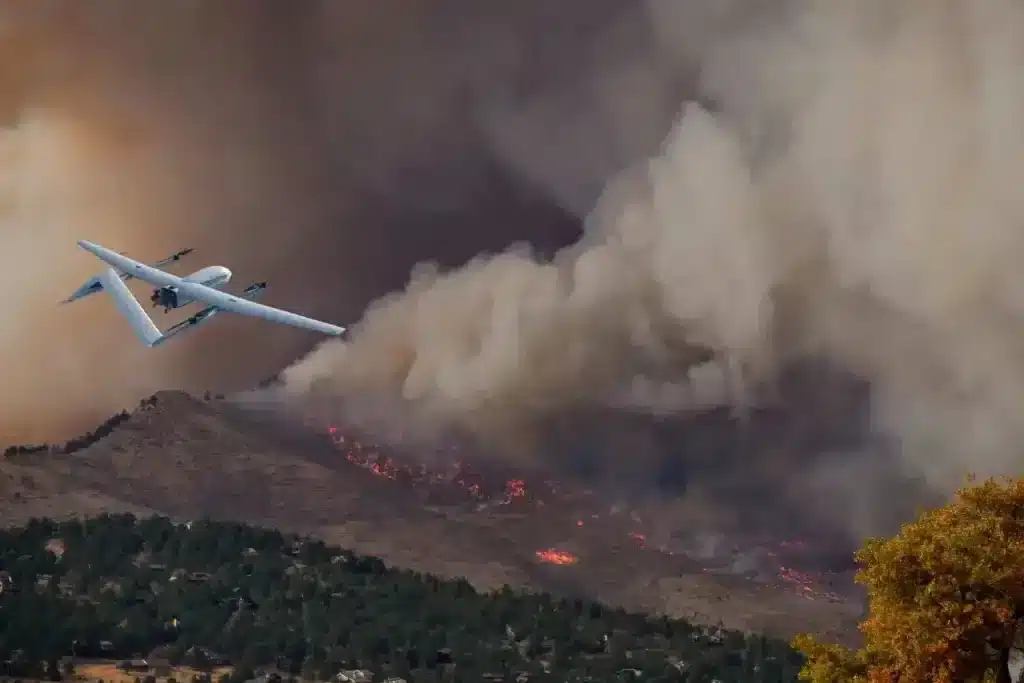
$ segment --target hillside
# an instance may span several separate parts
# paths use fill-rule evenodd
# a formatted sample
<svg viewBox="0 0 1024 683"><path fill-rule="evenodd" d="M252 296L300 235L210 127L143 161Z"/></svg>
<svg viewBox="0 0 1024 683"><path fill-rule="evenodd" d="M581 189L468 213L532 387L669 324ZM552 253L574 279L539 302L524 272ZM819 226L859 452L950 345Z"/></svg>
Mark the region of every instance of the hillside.
<svg viewBox="0 0 1024 683"><path fill-rule="evenodd" d="M724 566L720 558L700 558L646 546L635 516L597 516L591 503L544 491L548 504L530 504L515 480L486 500L465 493L478 491L461 479L431 480L429 486L382 470L383 465L347 443L311 431L287 428L223 401L206 401L178 392L161 392L94 444L70 453L43 452L14 455L0 463L0 497L8 526L37 517L65 518L107 512L165 515L182 521L202 518L229 519L312 535L359 553L377 556L390 564L449 577L465 577L480 590L508 584L597 599L616 605L786 636L806 629L848 637L861 610L859 600L829 593L828 588L810 584L806 574L783 567L755 575Z"/></svg>

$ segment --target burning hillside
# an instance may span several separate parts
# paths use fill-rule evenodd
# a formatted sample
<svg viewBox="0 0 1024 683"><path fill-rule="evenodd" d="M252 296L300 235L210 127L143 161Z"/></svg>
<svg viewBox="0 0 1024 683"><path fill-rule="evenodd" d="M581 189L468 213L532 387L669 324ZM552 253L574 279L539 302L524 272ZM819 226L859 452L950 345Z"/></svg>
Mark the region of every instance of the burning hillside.
<svg viewBox="0 0 1024 683"><path fill-rule="evenodd" d="M555 566L574 566L586 560L575 548L588 545L597 538L622 552L681 559L699 563L703 572L741 576L752 581L788 587L807 599L837 601L850 589L851 557L837 563L812 542L759 535L718 536L666 529L664 523L648 523L658 512L657 506L646 511L601 491L554 479L530 479L528 473L499 472L493 467L476 467L460 457L457 449L452 449L450 462L445 466L430 467L405 454L399 454L338 425L317 429L326 435L348 462L401 486L433 505L455 505L474 512L543 515L557 511L560 517L576 520L558 531L565 540L558 546L536 548L534 555L539 563Z"/></svg>
<svg viewBox="0 0 1024 683"><path fill-rule="evenodd" d="M642 505L614 492L570 478L551 479L536 470L502 471L472 457L468 449L452 449L445 457L425 451L420 460L377 444L345 427L315 431L227 401L199 399L180 392L159 392L99 441L73 453L54 448L0 459L0 496L4 518L14 524L39 516L60 517L117 512L164 515L179 519L228 519L312 535L405 569L467 579L481 591L506 585L595 599L607 604L787 636L808 628L840 637L851 632L859 613L858 601L830 602L820 581L826 579L815 544L783 544L777 539L710 534L703 523L678 524L683 517L657 505ZM808 584L794 591L794 582Z"/></svg>

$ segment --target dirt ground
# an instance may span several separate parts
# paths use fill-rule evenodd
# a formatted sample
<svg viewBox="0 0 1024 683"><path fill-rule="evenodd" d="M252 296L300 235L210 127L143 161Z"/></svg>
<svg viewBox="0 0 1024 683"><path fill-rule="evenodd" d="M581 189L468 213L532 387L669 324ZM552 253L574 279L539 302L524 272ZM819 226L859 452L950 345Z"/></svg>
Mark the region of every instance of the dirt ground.
<svg viewBox="0 0 1024 683"><path fill-rule="evenodd" d="M77 663L75 672L77 680L100 681L107 683L134 683L136 678L142 678L146 675L129 671L123 671L117 668L116 662L110 661L106 662ZM157 680L163 682L172 679L178 683L187 683L201 673L197 670L186 667L173 667L166 676L161 676ZM230 674L232 670L230 667L220 667L213 670L212 678L215 682L222 674Z"/></svg>

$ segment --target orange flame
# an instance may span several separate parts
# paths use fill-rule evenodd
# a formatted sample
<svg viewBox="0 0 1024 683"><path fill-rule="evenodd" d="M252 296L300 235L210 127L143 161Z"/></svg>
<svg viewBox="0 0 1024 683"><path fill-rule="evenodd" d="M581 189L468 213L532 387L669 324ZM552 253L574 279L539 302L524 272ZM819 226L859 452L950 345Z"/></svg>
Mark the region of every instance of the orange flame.
<svg viewBox="0 0 1024 683"><path fill-rule="evenodd" d="M577 557L568 552L551 549L539 550L535 553L538 559L543 562L556 565L563 566L576 564L579 561Z"/></svg>

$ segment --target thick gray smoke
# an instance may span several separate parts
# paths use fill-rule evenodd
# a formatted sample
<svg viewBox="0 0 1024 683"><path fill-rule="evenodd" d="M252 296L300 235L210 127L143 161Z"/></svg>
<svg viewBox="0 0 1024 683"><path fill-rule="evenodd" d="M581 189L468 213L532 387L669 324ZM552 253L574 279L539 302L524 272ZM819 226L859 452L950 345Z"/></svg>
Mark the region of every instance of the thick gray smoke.
<svg viewBox="0 0 1024 683"><path fill-rule="evenodd" d="M415 270L406 291L374 303L346 343L328 342L285 373L292 397L325 399L364 419L405 410L415 424L450 425L511 439L545 417L582 404L663 413L685 413L714 404L756 400L782 367L805 355L821 356L872 382L874 429L899 437L902 467L943 490L959 482L965 471L1020 473L1024 401L1024 329L1019 261L1024 251L1024 201L1017 185L1024 170L1024 75L1024 7L1012 0L841 3L811 0L756 5L650 1L644 49L624 49L588 92L597 102L583 110L574 96L559 93L488 118L495 140L523 174L575 209L590 178L559 153L583 138L595 151L574 163L606 171L615 156L604 141L614 129L640 149L657 124L657 102L699 67L699 92L713 109L682 96L659 151L616 174L588 216L584 240L547 262L515 250L443 274L427 266ZM699 347L710 350L718 361L694 376ZM844 481L861 475L846 467Z"/></svg>

